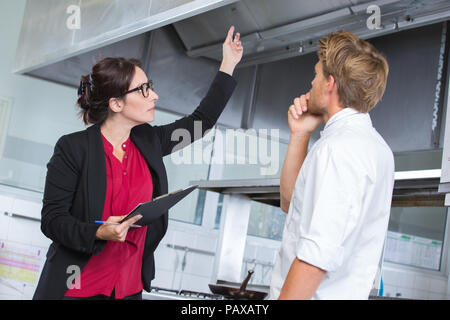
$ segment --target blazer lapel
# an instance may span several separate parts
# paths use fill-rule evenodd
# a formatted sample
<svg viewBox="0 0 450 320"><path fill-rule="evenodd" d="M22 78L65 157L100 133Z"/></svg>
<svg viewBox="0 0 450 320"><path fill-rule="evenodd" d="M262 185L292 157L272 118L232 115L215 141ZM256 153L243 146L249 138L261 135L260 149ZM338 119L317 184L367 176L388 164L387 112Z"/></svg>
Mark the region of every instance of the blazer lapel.
<svg viewBox="0 0 450 320"><path fill-rule="evenodd" d="M87 129L88 135L88 169L87 176L88 202L89 218L93 221L102 219L104 203L106 195L106 167L103 142L101 137L100 126L99 124L95 124Z"/></svg>
<svg viewBox="0 0 450 320"><path fill-rule="evenodd" d="M139 150L141 154L144 158L151 172L152 177L153 189L153 198L158 196L167 192L167 186L161 185L161 182L167 180L165 169L163 164L161 152L157 152L157 148L151 138L153 138L150 132L143 130L143 126L137 126L131 130L130 137L133 142ZM145 126L149 126L146 123Z"/></svg>

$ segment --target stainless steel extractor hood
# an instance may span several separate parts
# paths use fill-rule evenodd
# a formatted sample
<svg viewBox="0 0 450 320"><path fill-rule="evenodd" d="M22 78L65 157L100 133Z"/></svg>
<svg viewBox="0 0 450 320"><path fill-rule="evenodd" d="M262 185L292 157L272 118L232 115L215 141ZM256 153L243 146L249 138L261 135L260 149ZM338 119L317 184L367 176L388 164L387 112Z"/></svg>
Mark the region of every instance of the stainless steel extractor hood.
<svg viewBox="0 0 450 320"><path fill-rule="evenodd" d="M26 4L22 27L15 60L14 73L25 73L69 58L87 52L130 38L175 22L237 1L238 0L126 0L78 0L78 11L72 11L74 0L28 0ZM77 18L79 22L76 26L70 24L71 19Z"/></svg>
<svg viewBox="0 0 450 320"><path fill-rule="evenodd" d="M222 36L230 24L236 25L243 36L242 40L245 47L245 56L239 67L274 61L304 54L316 50L317 40L328 33L342 29L353 32L363 39L370 38L428 24L444 21L450 17L450 2L445 0L381 0L377 1L355 0L301 1L297 0L245 0L181 21L173 23L186 48L188 55L192 57L207 57L217 60L221 60L221 42ZM375 27L368 25L368 21L375 12L374 7L379 9L380 17L380 25Z"/></svg>
<svg viewBox="0 0 450 320"><path fill-rule="evenodd" d="M174 26L185 47L187 55L191 57L205 57L217 60L221 60L221 46L224 36L230 25L235 25L241 34L245 49L245 55L240 67L278 60L300 55L314 51L319 38L330 32L342 29L353 32L362 38L370 38L411 28L447 20L450 16L450 2L446 0L278 0L132 0L125 1L111 0L80 0L80 29L70 29L66 25L70 15L67 10L72 3L72 0L47 0L33 1L27 0L14 71L18 73L25 73L71 57L141 35L147 32L170 24ZM373 13L368 8L375 6L380 10L380 25L376 29L368 28L367 21Z"/></svg>

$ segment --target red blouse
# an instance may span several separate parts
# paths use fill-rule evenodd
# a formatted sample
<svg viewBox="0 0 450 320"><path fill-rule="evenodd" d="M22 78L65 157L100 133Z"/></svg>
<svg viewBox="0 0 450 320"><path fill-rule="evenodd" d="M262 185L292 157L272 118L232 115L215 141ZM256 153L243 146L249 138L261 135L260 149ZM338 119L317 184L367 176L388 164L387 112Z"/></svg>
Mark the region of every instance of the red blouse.
<svg viewBox="0 0 450 320"><path fill-rule="evenodd" d="M65 296L76 297L88 297L98 295L110 296L114 288L116 300L142 291L143 287L141 277L142 257L144 248L147 226L139 228L129 228L125 242L108 241L104 249L100 254L92 256L81 273L79 282L80 288L73 288L66 291ZM152 200L153 187L151 174L145 160L130 138L121 145L125 153L122 163L113 154L113 145L102 135L105 153L107 180L107 187L102 220L107 220L111 215L116 216L125 215L140 203Z"/></svg>

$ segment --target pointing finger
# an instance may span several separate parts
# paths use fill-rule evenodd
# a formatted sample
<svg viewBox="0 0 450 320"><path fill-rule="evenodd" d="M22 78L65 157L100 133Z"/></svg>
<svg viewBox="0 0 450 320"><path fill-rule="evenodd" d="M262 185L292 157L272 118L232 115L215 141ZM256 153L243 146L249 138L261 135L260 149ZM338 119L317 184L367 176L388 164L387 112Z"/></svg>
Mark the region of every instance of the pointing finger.
<svg viewBox="0 0 450 320"><path fill-rule="evenodd" d="M227 35L226 40L227 43L231 43L233 38L234 28L234 26L231 26L229 30Z"/></svg>

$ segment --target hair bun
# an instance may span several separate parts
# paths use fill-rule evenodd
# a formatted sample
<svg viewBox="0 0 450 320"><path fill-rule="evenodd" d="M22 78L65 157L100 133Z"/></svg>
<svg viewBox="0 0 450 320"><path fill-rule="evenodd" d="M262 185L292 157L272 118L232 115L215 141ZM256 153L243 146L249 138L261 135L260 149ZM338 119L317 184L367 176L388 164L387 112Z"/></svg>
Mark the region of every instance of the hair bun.
<svg viewBox="0 0 450 320"><path fill-rule="evenodd" d="M91 95L90 88L90 81L87 80L89 76L82 76L80 81L80 85L79 85L77 94L78 96L78 103L82 109L87 110L88 110L90 106L89 99ZM89 77L90 79L90 74Z"/></svg>

